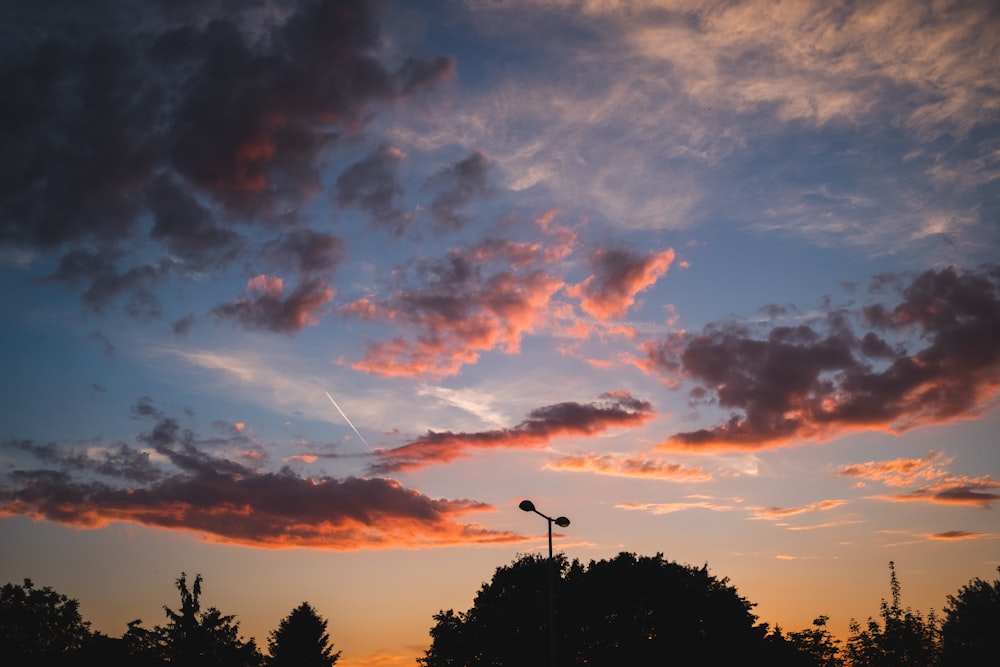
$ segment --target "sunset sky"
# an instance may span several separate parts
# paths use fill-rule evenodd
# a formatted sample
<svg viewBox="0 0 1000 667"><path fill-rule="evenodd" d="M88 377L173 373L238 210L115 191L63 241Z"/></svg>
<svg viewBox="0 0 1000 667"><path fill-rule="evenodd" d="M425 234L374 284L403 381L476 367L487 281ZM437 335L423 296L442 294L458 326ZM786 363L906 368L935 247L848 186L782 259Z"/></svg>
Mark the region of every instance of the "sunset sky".
<svg viewBox="0 0 1000 667"><path fill-rule="evenodd" d="M708 567L755 604L760 621L799 631L822 613L842 639L851 620L876 616L895 561L904 604L928 613L975 576L993 579L1000 557L1000 13L995 2L775 0L479 0L427 2L231 0L12 0L0 8L0 370L0 583L32 580L77 600L95 630L119 637L132 619L163 625L181 572L204 576L203 604L237 616L242 633L266 649L267 633L304 600L325 617L342 666L415 664L439 609L465 610L498 565L547 549L545 520L517 509L522 498L573 523L555 534L555 550L587 563L627 551Z"/></svg>

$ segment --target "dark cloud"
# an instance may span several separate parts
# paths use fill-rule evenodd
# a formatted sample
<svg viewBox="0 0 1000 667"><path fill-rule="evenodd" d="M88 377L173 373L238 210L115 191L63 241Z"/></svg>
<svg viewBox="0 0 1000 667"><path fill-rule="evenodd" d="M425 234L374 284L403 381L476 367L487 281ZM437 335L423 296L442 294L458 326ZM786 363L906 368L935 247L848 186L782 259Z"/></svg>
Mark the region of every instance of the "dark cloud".
<svg viewBox="0 0 1000 667"><path fill-rule="evenodd" d="M190 331L196 320L195 316L190 314L174 321L171 325L171 330L175 335L182 336L186 335Z"/></svg>
<svg viewBox="0 0 1000 667"><path fill-rule="evenodd" d="M522 537L506 531L491 531L475 524L458 523L458 516L493 509L487 504L465 499L433 499L389 479L301 477L286 467L275 473L262 472L236 461L207 453L196 436L169 417L161 417L152 431L142 434L138 441L170 462L155 465L148 452L122 444L99 451L11 440L0 445L10 453L32 456L43 468L11 467L0 481L0 515L21 515L83 528L96 528L118 520L158 528L196 532L206 540L272 548L301 547L341 550L419 547L522 542Z"/></svg>
<svg viewBox="0 0 1000 667"><path fill-rule="evenodd" d="M156 481L162 476L160 470L152 463L148 452L142 452L122 443L107 447L92 442L87 448L59 446L53 443L40 444L24 440L16 441L11 440L4 444L5 448L28 453L41 462L55 465L64 471L75 472L90 472L105 476L143 483Z"/></svg>
<svg viewBox="0 0 1000 667"><path fill-rule="evenodd" d="M375 474L417 469L435 464L448 463L456 459L468 456L471 449L531 449L544 447L551 440L558 437L589 437L615 427L620 428L638 426L652 417L654 413L651 405L624 392L610 392L602 395L600 401L587 404L567 402L542 407L532 411L525 420L513 427L473 433L438 432L430 431L411 442L396 448L379 450L375 453L382 459L371 466L371 471Z"/></svg>
<svg viewBox="0 0 1000 667"><path fill-rule="evenodd" d="M489 192L488 176L493 162L481 151L476 151L464 159L439 171L428 180L424 187L436 191L430 205L430 211L439 227L446 230L458 229L468 223L468 217L460 210L476 198L486 196Z"/></svg>
<svg viewBox="0 0 1000 667"><path fill-rule="evenodd" d="M203 270L221 267L243 250L249 236L236 230L247 223L296 224L299 208L318 191L326 153L346 134L357 136L379 106L432 87L453 74L448 58L404 59L398 68L375 59L382 40L375 0L306 0L283 3L167 3L156 0L81 3L15 1L5 15L17 19L0 29L0 141L5 153L0 170L0 243L65 253L55 279L87 285L84 300L95 310L104 310L112 299L126 298L126 312L143 318L160 312L148 289L130 292L129 286L183 266ZM148 241L146 265L131 266L135 245Z"/></svg>
<svg viewBox="0 0 1000 667"><path fill-rule="evenodd" d="M42 281L72 285L86 285L82 298L85 305L96 313L103 313L117 298L124 297L126 312L137 317L158 317L161 311L160 303L151 290L170 268L168 262L158 265L144 264L121 270L118 265L126 260L118 252L87 249L74 249L62 255L55 271Z"/></svg>
<svg viewBox="0 0 1000 667"><path fill-rule="evenodd" d="M333 297L334 293L325 279L320 277L305 280L301 282L285 297L282 279L261 275L249 280L245 295L234 302L216 306L211 312L220 319L230 319L249 329L259 329L282 333L294 333L305 327L316 323L320 311Z"/></svg>
<svg viewBox="0 0 1000 667"><path fill-rule="evenodd" d="M341 206L355 205L370 215L376 225L387 229L395 235L402 234L410 218L398 208L396 201L404 192L397 175L398 165L404 156L400 151L383 146L362 160L348 167L339 177L336 183L337 192L336 201Z"/></svg>
<svg viewBox="0 0 1000 667"><path fill-rule="evenodd" d="M345 244L339 236L306 229L297 229L288 232L269 242L263 247L262 254L265 261L270 265L282 271L301 274L332 273L344 258L345 252Z"/></svg>
<svg viewBox="0 0 1000 667"><path fill-rule="evenodd" d="M214 263L223 264L232 259L238 250L241 239L238 234L222 225L216 220L211 211L197 201L195 197L175 178L162 175L152 182L147 191L147 204L153 216L154 224L150 234L153 239L162 240L169 252L198 269L208 268Z"/></svg>
<svg viewBox="0 0 1000 667"><path fill-rule="evenodd" d="M736 411L726 423L707 429L675 434L663 446L668 448L721 446L754 448L806 439L826 439L843 430L881 428L901 431L918 426L975 416L1000 387L1000 276L997 271L959 272L952 268L922 273L902 290L900 301L894 305L878 303L863 308L857 319L900 340L891 344L871 330L859 338L853 332L848 314L836 310L820 323L776 327L759 337L747 328L731 324L714 326L666 346L648 346L648 367L669 370L679 362L685 376L701 385L701 391L721 407ZM884 276L879 285L892 284Z"/></svg>

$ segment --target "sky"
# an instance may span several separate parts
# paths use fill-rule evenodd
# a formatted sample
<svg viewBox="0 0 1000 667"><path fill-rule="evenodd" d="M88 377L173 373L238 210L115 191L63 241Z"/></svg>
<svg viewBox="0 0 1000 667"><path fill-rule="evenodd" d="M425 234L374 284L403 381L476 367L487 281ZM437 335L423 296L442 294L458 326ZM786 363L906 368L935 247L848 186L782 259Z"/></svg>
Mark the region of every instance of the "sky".
<svg viewBox="0 0 1000 667"><path fill-rule="evenodd" d="M755 604L759 620L793 632L823 613L839 638L890 595L888 562L894 560L904 604L927 614L974 577L993 579L1000 560L1000 254L1000 13L995 2L775 0L479 0L427 2L237 0L11 0L0 7L0 368L0 580L30 580L78 600L93 629L119 637L132 619L162 626L181 572L204 577L202 603L238 617L241 633L260 644L304 600L325 617L342 666L413 664L426 648L435 612L468 609L480 585L521 554L547 553L546 520L517 508L523 498L572 524L555 530L554 549L584 563L626 551L708 568Z"/></svg>

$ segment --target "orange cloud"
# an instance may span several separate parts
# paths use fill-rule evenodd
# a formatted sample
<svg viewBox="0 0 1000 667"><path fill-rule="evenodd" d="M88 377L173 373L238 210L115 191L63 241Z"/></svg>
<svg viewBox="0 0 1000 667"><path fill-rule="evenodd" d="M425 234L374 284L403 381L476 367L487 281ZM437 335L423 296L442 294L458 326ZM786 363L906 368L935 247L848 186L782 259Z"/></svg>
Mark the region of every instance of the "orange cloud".
<svg viewBox="0 0 1000 667"><path fill-rule="evenodd" d="M946 475L946 471L937 466L950 464L954 459L944 457L942 452L930 451L925 459L897 459L886 461L870 461L865 463L848 465L839 469L837 473L844 476L853 477L863 480L877 481L890 486L908 486L917 481L937 479Z"/></svg>
<svg viewBox="0 0 1000 667"><path fill-rule="evenodd" d="M277 472L264 472L238 458L215 455L209 451L227 451L244 439L240 434L202 439L142 400L134 409L135 416L156 418L155 427L137 436L140 449L124 444L108 448L41 445L23 440L4 442L0 447L18 450L20 462L27 456L37 459L42 466L35 468L9 466L0 482L0 516L20 515L82 528L99 528L114 522L128 522L156 528L194 533L204 540L265 548L308 548L346 550L520 543L526 538L508 531L496 531L462 520L468 514L493 510L489 504L466 499L433 499L392 479L318 476L301 476L284 466ZM251 462L255 467L262 462L259 457Z"/></svg>
<svg viewBox="0 0 1000 667"><path fill-rule="evenodd" d="M1000 489L1000 481L991 479L988 475L980 478L956 477L947 477L935 483L905 493L873 496L873 498L896 502L927 502L948 505L963 505L987 508L1000 499L1000 494L991 490Z"/></svg>
<svg viewBox="0 0 1000 667"><path fill-rule="evenodd" d="M686 467L679 464L669 463L652 457L642 458L633 458L614 455L600 455L591 453L584 455L562 457L545 465L545 469L573 472L589 472L602 475L654 479L682 482L702 482L712 480L712 475L699 467Z"/></svg>
<svg viewBox="0 0 1000 667"><path fill-rule="evenodd" d="M777 520L805 513L820 511L825 511L839 507L848 502L844 500L823 500L803 506L790 508L770 507L752 507L748 508L753 512L751 519L773 520Z"/></svg>
<svg viewBox="0 0 1000 667"><path fill-rule="evenodd" d="M963 505L987 507L1000 498L992 489L1000 489L1000 482L987 476L972 478L950 475L944 467L954 460L940 452L932 451L923 459L897 459L885 461L873 461L845 466L836 471L840 475L878 482L893 487L905 487L919 483L923 485L905 492L872 496L876 499L898 502L930 502L940 504Z"/></svg>
<svg viewBox="0 0 1000 667"><path fill-rule="evenodd" d="M616 249L606 250L594 251L590 259L595 272L579 284L568 287L566 291L569 296L580 299L582 310L601 321L623 316L634 303L637 295L652 286L661 277L666 274L675 256L673 249L644 256L625 250Z"/></svg>
<svg viewBox="0 0 1000 667"><path fill-rule="evenodd" d="M997 537L995 535L986 533L970 532L954 530L929 535L930 539L945 541L956 541L989 538Z"/></svg>
<svg viewBox="0 0 1000 667"><path fill-rule="evenodd" d="M523 449L542 448L554 438L568 436L589 437L613 427L625 427L638 426L653 416L652 406L624 392L609 392L601 396L601 401L588 404L568 402L545 406L532 411L526 420L513 427L473 433L429 431L410 443L391 449L380 449L374 453L382 459L370 467L371 473L380 474L417 469L433 464L447 463L467 455L471 449Z"/></svg>
<svg viewBox="0 0 1000 667"><path fill-rule="evenodd" d="M0 493L0 516L21 515L82 528L99 528L114 522L129 522L156 528L194 532L206 541L269 548L312 548L344 550L520 543L525 539L508 531L493 531L476 524L460 523L455 519L470 512L492 509L486 504L465 500L434 500L389 479L333 478L302 478L289 474L263 474L244 471L238 475L213 472L169 476L144 487L120 487L89 481L76 482L49 471L22 473L20 487Z"/></svg>

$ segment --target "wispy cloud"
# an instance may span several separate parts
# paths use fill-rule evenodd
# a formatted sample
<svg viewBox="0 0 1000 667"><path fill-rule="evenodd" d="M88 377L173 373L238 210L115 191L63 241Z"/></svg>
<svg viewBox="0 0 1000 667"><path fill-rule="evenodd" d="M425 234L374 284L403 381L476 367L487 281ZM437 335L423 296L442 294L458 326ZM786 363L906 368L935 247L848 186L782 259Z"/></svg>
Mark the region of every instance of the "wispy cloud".
<svg viewBox="0 0 1000 667"><path fill-rule="evenodd" d="M741 501L735 500L728 502L716 501L716 499L703 497L695 497L691 500L666 503L643 503L629 502L616 504L615 508L630 511L641 511L650 513L655 515L672 513L694 509L704 509L712 511L726 512L738 509Z"/></svg>
<svg viewBox="0 0 1000 667"><path fill-rule="evenodd" d="M897 487L908 486L916 482L938 479L948 474L944 467L953 462L953 457L946 457L942 452L930 451L926 457L915 459L897 459L885 461L871 461L863 463L847 465L838 469L837 474L858 479L862 481L874 481Z"/></svg>
<svg viewBox="0 0 1000 667"><path fill-rule="evenodd" d="M952 475L946 467L954 461L940 452L932 451L923 459L896 459L884 461L873 461L845 466L838 469L837 473L843 476L878 482L891 487L916 487L896 493L874 495L870 498L895 502L926 502L949 505L969 505L987 508L1000 499L1000 492L992 491L1000 488L1000 481L984 476L976 478Z"/></svg>
<svg viewBox="0 0 1000 667"><path fill-rule="evenodd" d="M751 518L774 521L797 515L808 513L831 510L846 504L847 500L836 500L832 499L815 502L804 506L787 508L775 507L747 507L752 513Z"/></svg>
<svg viewBox="0 0 1000 667"><path fill-rule="evenodd" d="M610 476L638 478L680 482L702 482L709 481L714 477L700 467L690 467L668 462L656 456L638 457L610 454L601 455L593 453L579 455L573 455L560 457L546 464L545 469L570 472L586 472Z"/></svg>

